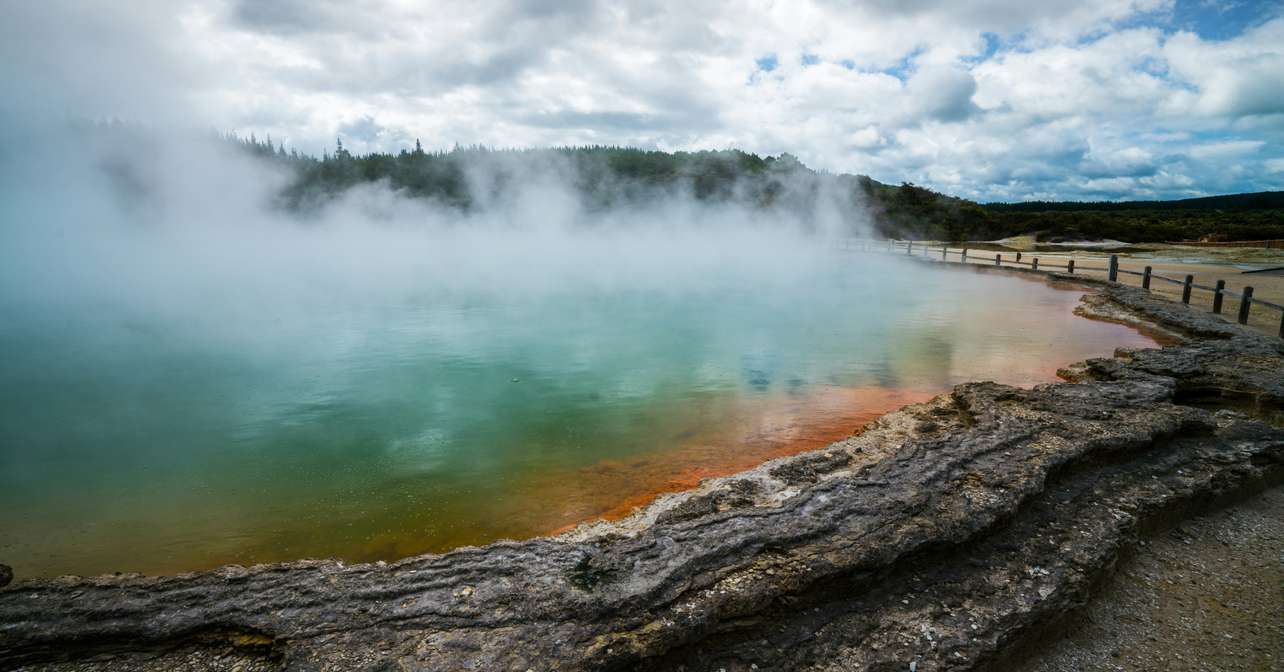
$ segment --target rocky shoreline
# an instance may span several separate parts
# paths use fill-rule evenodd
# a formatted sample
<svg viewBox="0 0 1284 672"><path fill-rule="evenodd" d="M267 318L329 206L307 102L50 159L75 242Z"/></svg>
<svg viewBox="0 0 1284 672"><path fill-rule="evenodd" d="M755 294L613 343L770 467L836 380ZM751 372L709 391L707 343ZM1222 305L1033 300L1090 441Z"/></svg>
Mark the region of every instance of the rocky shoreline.
<svg viewBox="0 0 1284 672"><path fill-rule="evenodd" d="M1284 483L1284 429L1260 420L1284 410L1284 342L1133 288L1097 283L1080 310L1109 319L1139 322L1172 333L1175 344L1077 364L1062 371L1068 383L1020 389L985 382L957 386L951 394L883 416L854 438L670 495L623 521L585 525L558 537L511 542L368 565L308 561L160 577L126 575L22 581L0 589L0 669L531 670L664 669L951 670L1002 669L1090 595L1138 534Z"/></svg>

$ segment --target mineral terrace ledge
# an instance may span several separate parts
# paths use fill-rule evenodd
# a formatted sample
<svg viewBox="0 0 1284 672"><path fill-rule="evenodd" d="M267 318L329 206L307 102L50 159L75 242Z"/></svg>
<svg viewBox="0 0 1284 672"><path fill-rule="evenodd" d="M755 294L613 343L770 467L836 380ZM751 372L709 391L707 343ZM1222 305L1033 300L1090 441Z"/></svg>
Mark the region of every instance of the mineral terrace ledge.
<svg viewBox="0 0 1284 672"><path fill-rule="evenodd" d="M1079 309L1086 314L1159 327L1181 340L1165 348L1116 352L1116 358L1089 360L1062 371L1070 382L1023 389L988 383L960 384L952 393L884 416L853 438L662 498L623 522L586 524L564 535L367 565L306 561L160 577L128 575L24 581L0 590L0 667L66 670L164 669L413 670L783 669L838 670L962 670L994 668L1083 599L1140 531L1284 482L1284 431L1252 417L1284 408L1284 343L1137 290L1099 284Z"/></svg>

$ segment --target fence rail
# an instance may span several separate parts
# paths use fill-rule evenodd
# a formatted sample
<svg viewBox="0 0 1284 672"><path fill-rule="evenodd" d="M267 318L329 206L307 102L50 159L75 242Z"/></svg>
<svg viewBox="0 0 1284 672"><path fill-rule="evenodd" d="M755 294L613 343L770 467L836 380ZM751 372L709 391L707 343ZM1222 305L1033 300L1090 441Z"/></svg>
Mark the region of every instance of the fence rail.
<svg viewBox="0 0 1284 672"><path fill-rule="evenodd" d="M933 260L939 255L938 262L967 264L992 262L996 266L1018 266L1038 272L1064 272L1070 274L1089 272L1105 272L1109 282L1119 282L1120 274L1141 277L1141 287L1149 291L1153 280L1182 286L1182 303L1191 304L1193 290L1212 293L1212 313L1222 314L1225 296L1239 301L1237 322L1247 325L1253 305L1280 311L1279 337L1284 338L1284 305L1253 297L1253 287L1245 286L1241 292L1226 289L1224 280L1217 280L1215 287L1195 283L1193 274L1179 279L1153 273L1152 266L1146 266L1142 271L1120 268L1118 255L1110 255L1107 267L1077 265L1072 257L1064 263L1056 263L1033 256L1023 260L1023 253L1017 252L1005 259L1001 252L994 252L992 260L987 253L964 248L952 249L948 246L934 246L910 241L846 240L846 249L858 251L897 254L903 252L909 256Z"/></svg>

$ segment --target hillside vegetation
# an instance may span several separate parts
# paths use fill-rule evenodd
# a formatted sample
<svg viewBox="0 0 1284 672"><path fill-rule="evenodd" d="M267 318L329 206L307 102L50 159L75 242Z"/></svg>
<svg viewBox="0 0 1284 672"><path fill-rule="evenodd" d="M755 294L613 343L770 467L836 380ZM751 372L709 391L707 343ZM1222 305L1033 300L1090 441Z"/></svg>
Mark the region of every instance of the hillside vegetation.
<svg viewBox="0 0 1284 672"><path fill-rule="evenodd" d="M318 158L284 150L268 141L230 139L262 158L288 165L295 177L280 195L280 206L298 210L313 208L358 185L381 182L406 195L465 210L511 196L516 185L551 178L571 186L590 209L643 204L661 195L687 196L704 203L733 203L758 208L780 208L814 217L819 204L829 204L853 233L861 230L867 219L878 236L958 241L985 240L1032 234L1043 240L1110 239L1138 243L1200 239L1239 240L1284 238L1284 191L1165 201L1100 202L1040 202L983 204L942 194L913 184L888 185L867 177L812 170L790 155L764 157L736 150L687 152L670 152L601 146L524 150L493 150L479 146L429 153L418 146L395 153L350 154L342 145Z"/></svg>

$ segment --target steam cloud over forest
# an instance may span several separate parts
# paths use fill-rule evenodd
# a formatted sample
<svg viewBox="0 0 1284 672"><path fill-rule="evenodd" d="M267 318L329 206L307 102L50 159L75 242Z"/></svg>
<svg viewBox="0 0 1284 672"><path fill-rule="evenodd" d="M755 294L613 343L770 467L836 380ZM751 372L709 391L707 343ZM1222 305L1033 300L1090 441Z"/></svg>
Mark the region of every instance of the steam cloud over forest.
<svg viewBox="0 0 1284 672"><path fill-rule="evenodd" d="M843 237L866 234L868 222L858 179L808 171L789 157L765 160L739 153L692 154L678 172L694 165L731 167L729 176L676 180L672 174L625 178L609 168L613 161L654 157L648 153L587 150L504 152L473 150L431 155L411 151L389 160L397 170L368 178L361 172L366 164L341 150L320 160L294 158L214 136L115 124L29 125L5 138L0 192L1 297L7 309L50 311L73 303L205 321L255 313L288 297L289 304L405 295L427 291L533 293L568 286L642 285L668 291L709 272L788 276Z"/></svg>

